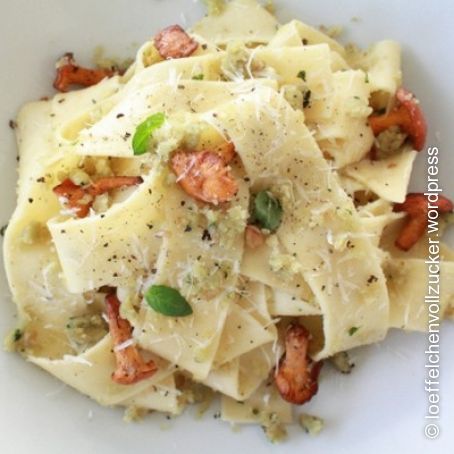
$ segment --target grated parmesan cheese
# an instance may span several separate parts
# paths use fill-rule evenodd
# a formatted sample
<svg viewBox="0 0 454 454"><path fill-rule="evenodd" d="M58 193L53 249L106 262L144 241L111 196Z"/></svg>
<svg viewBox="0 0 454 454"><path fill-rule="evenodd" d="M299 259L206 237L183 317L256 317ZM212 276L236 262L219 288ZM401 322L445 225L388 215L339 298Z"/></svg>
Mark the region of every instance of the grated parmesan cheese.
<svg viewBox="0 0 454 454"><path fill-rule="evenodd" d="M121 351L133 345L134 345L134 339L131 338L114 347L114 351L119 352L117 351Z"/></svg>

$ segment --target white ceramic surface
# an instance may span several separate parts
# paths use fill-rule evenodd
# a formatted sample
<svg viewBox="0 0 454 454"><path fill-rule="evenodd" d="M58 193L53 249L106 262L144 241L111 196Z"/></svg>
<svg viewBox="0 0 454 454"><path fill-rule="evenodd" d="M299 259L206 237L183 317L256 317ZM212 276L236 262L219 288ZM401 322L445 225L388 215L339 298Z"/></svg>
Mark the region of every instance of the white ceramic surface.
<svg viewBox="0 0 454 454"><path fill-rule="evenodd" d="M270 445L257 427L246 427L237 432L212 417L217 409L211 409L202 421L196 421L191 414L169 422L163 415L152 415L139 424L124 424L120 410L103 408L73 391L15 355L0 352L0 450L1 454L146 453L230 453L235 452L280 453L307 452L314 453L452 453L454 449L454 367L452 348L454 341L454 325L445 325L442 331L441 438L436 441L425 440L423 430L427 401L424 389L426 336L392 331L384 343L354 351L356 366L351 376L336 374L327 367L323 371L319 393L306 410L326 418L326 428L318 438L310 438L295 427L291 429L289 441L279 445ZM203 9L196 0L0 0L0 91L0 224L5 224L14 207L15 161L16 154L12 132L8 128L8 121L25 101L51 94L54 59L65 51L75 51L79 61L88 63L94 46L104 45L111 55L132 55L137 44L151 36L159 27L176 22L186 25L202 15ZM438 145L442 151L441 177L446 194L454 195L454 139L452 133L452 117L454 60L452 56L454 5L451 1L392 0L277 0L279 15L283 20L297 17L311 24L345 25L347 29L344 39L365 45L383 38L394 38L403 44L405 85L416 92L424 107L430 126L428 145ZM0 336L4 336L14 322L14 311L2 270L0 276ZM413 181L413 189L424 189L425 161L421 155Z"/></svg>

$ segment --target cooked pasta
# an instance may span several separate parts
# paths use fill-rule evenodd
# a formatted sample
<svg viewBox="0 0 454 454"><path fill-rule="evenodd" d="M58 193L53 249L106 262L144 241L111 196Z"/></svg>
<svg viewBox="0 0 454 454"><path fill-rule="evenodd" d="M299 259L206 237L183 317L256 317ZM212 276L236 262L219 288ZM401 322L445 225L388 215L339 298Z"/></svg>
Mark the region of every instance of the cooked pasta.
<svg viewBox="0 0 454 454"><path fill-rule="evenodd" d="M62 91L51 99L26 104L17 116L17 139L20 156L17 207L7 228L4 243L6 272L21 321L8 339L9 347L69 385L103 404L178 414L196 398L197 390L208 388L222 395L222 420L261 424L274 441L293 420L292 404L305 404L318 390L318 378L323 361L353 348L383 340L389 329L426 330L428 317L424 296L427 271L424 261L426 243L424 210L417 212L421 199L410 200L407 194L411 170L425 132L424 118L412 96L401 89L400 48L397 42L381 41L366 51L346 47L322 32L297 20L282 25L254 0L237 0L212 4L211 12L187 32L175 24L161 31L139 49L135 60L125 73L79 68L70 54L60 61L55 86ZM440 274L444 284L440 302L441 312L449 316L454 306L454 265L452 253L445 244ZM441 215L453 210L448 198L438 208ZM66 92L74 85L85 88Z"/></svg>

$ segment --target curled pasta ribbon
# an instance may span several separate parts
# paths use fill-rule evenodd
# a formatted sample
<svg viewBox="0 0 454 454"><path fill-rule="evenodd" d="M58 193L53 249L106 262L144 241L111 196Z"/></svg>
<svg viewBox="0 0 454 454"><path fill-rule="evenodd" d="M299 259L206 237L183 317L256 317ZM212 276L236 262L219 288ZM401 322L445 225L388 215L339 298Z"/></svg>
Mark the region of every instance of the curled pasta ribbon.
<svg viewBox="0 0 454 454"><path fill-rule="evenodd" d="M115 346L114 351L117 364L116 370L112 373L112 380L118 384L127 385L133 384L150 377L157 371L157 366L152 360L147 362L144 361L135 345L128 345L123 348L121 347L130 340L132 329L130 323L119 315L120 302L115 294L110 294L106 296L106 309L109 327L109 331Z"/></svg>
<svg viewBox="0 0 454 454"><path fill-rule="evenodd" d="M161 30L154 38L154 43L160 55L165 59L174 59L187 57L197 50L199 44L187 34L181 26L177 25L172 25Z"/></svg>
<svg viewBox="0 0 454 454"><path fill-rule="evenodd" d="M72 53L66 53L57 63L57 73L53 85L55 89L61 92L67 92L71 86L78 86L87 87L95 85L105 78L110 77L114 74L114 71L107 69L90 69L78 66L76 64Z"/></svg>
<svg viewBox="0 0 454 454"><path fill-rule="evenodd" d="M95 182L85 187L80 186L74 183L71 179L67 178L60 184L53 188L53 192L60 197L63 197L65 205L71 209L77 217L82 218L87 216L96 196L100 195L114 189L137 185L143 182L142 177L115 176L102 178Z"/></svg>
<svg viewBox="0 0 454 454"><path fill-rule="evenodd" d="M411 249L426 232L428 224L429 202L426 196L421 193L408 193L404 203L394 204L394 212L405 212L408 218L407 222L402 229L395 243L396 247L404 251ZM436 203L431 203L440 214L448 213L454 210L453 202L445 197L440 195Z"/></svg>
<svg viewBox="0 0 454 454"><path fill-rule="evenodd" d="M235 154L233 144L230 144L212 151L179 151L174 154L171 160L171 167L177 178L177 182L188 195L198 200L216 205L222 203L232 200L238 191L238 185L230 171L228 164L233 158Z"/></svg>
<svg viewBox="0 0 454 454"><path fill-rule="evenodd" d="M263 245L265 241L265 236L259 228L253 225L248 225L246 226L245 233L245 238L246 246L251 249L255 249Z"/></svg>
<svg viewBox="0 0 454 454"><path fill-rule="evenodd" d="M323 362L315 362L308 356L308 348L310 340L310 334L304 326L294 323L288 326L285 339L286 352L281 360L275 376L275 382L278 390L282 398L291 403L301 405L310 400L318 392L318 378Z"/></svg>
<svg viewBox="0 0 454 454"><path fill-rule="evenodd" d="M403 88L399 88L396 93L397 106L389 113L381 115L373 115L369 117L369 123L375 136L392 126L399 126L401 130L408 135L415 149L420 152L423 148L426 140L427 132L427 125L422 111L417 100L412 93Z"/></svg>

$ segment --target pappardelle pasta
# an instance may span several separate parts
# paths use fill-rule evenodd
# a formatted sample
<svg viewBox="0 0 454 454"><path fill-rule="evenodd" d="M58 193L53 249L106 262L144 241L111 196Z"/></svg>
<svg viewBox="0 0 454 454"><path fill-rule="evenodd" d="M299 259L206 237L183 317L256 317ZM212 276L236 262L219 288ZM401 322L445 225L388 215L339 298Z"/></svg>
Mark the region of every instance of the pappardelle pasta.
<svg viewBox="0 0 454 454"><path fill-rule="evenodd" d="M344 373L351 371L347 350L382 340L390 328L425 331L428 317L425 301L428 201L423 194L406 194L414 160L425 144L426 123L418 100L402 86L400 46L395 41L380 41L365 51L343 45L321 31L297 20L283 24L254 0L210 1L210 13L187 32L177 25L166 27L139 48L134 62L124 72L115 67L90 69L79 66L69 53L58 62L54 98L26 104L18 115L16 132L20 158L17 205L4 238L5 267L21 322L7 339L8 347L100 404L127 407L129 416L152 410L180 414L187 405L215 392L221 395L223 421L260 424L273 442L283 437L286 425L293 422L293 406L307 403L317 392L323 362L330 361ZM448 318L454 313L454 254L442 243L440 313ZM306 430L316 433L323 423L317 418L302 414L300 422ZM441 217L448 217L454 204L441 195L435 207Z"/></svg>

